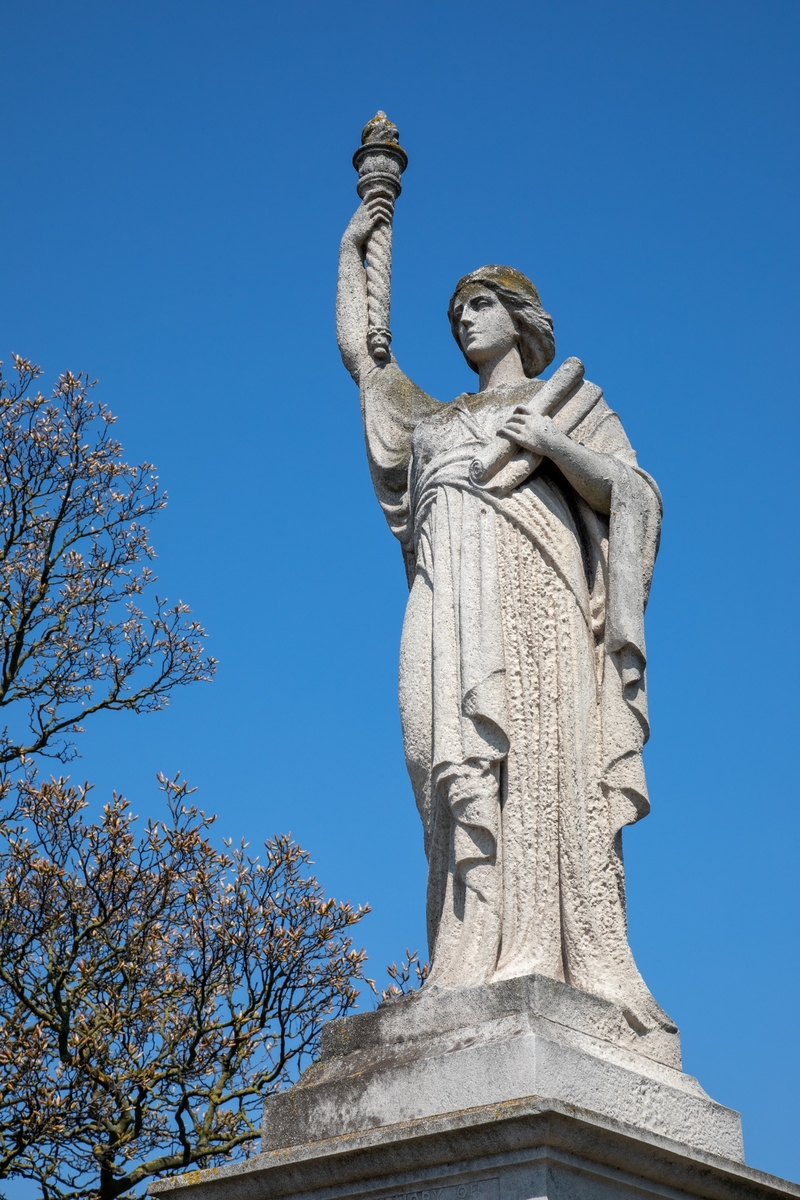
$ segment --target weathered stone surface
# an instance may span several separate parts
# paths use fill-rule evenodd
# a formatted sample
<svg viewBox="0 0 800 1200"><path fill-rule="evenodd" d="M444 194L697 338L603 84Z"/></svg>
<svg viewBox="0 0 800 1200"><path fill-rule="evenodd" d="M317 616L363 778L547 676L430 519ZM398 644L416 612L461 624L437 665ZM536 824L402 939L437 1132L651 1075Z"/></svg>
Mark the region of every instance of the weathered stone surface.
<svg viewBox="0 0 800 1200"><path fill-rule="evenodd" d="M654 1032L634 1033L618 1006L547 978L534 976L471 988L426 990L368 1013L333 1021L325 1031L322 1055L293 1088L265 1102L262 1149L276 1149L465 1109L539 1096L578 1106L725 1157L743 1159L740 1115L711 1101L694 1078L681 1073L678 1045L667 1045L678 1066L667 1065L665 1049Z"/></svg>
<svg viewBox="0 0 800 1200"><path fill-rule="evenodd" d="M665 1033L660 1030L635 1031L618 1005L542 975L531 975L491 984L456 989L426 988L379 1006L376 1010L329 1022L323 1030L320 1062L354 1052L421 1040L527 1012L535 1016L595 1038L594 1052L611 1056L614 1043L681 1071L680 1037L678 1033Z"/></svg>
<svg viewBox="0 0 800 1200"><path fill-rule="evenodd" d="M365 131L359 190L365 201L344 232L340 260L336 328L343 359L360 388L369 465L378 500L403 550L411 591L402 639L400 700L407 762L425 834L431 975L421 992L326 1027L320 1057L295 1086L265 1102L261 1153L244 1163L157 1182L150 1193L190 1200L560 1200L767 1200L800 1196L799 1187L745 1167L739 1115L711 1100L681 1068L679 1031L648 992L627 943L621 832L649 810L641 753L648 734L643 618L658 541L662 504L654 481L641 470L619 419L572 358L544 385L536 378L554 358L553 324L530 280L508 267L488 266L459 280L449 308L450 329L480 381L480 391L441 405L406 378L390 352L391 223L405 156L383 113Z"/></svg>
<svg viewBox="0 0 800 1200"><path fill-rule="evenodd" d="M183 1200L278 1200L282 1197L327 1200L643 1200L650 1197L666 1200L784 1200L800 1197L800 1187L718 1156L686 1148L670 1140L556 1101L517 1101L401 1123L389 1127L263 1153L245 1162L209 1171L194 1172L150 1185L151 1194Z"/></svg>
<svg viewBox="0 0 800 1200"><path fill-rule="evenodd" d="M407 765L423 825L429 866L427 909L432 982L447 987L470 986L539 973L617 1003L639 1030L671 1034L676 1028L648 991L628 948L620 831L649 811L641 753L648 734L643 618L658 541L662 504L655 482L641 470L621 423L577 359L570 359L544 384L539 377L555 357L553 322L530 279L510 267L489 265L459 280L448 311L452 333L479 380L479 390L442 404L408 380L389 350L388 301L391 271L391 226L397 189L373 198L359 185L365 200L347 227L341 246L336 326L343 360L359 385L369 463L376 496L403 550L410 588L400 654L400 705Z"/></svg>

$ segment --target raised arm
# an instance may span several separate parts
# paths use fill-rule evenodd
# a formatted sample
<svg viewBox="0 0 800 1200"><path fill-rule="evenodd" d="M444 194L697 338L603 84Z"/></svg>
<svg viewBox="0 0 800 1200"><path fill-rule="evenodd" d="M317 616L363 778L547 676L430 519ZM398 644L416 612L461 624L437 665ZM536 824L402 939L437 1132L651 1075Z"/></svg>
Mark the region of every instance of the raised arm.
<svg viewBox="0 0 800 1200"><path fill-rule="evenodd" d="M372 364L367 346L368 317L365 260L366 246L372 233L380 224L391 221L391 207L381 198L360 205L346 228L340 247L336 313L338 343L344 364L355 381L360 384L364 369Z"/></svg>
<svg viewBox="0 0 800 1200"><path fill-rule="evenodd" d="M410 583L413 577L414 555L407 488L413 430L418 422L441 406L414 384L400 371L390 349L391 228L395 201L400 191L400 176L408 160L397 139L397 130L381 111L362 132L362 145L353 159L359 174L358 192L363 201L348 224L341 243L337 295L337 339L344 364L359 386L369 467L376 494L392 531L402 544Z"/></svg>

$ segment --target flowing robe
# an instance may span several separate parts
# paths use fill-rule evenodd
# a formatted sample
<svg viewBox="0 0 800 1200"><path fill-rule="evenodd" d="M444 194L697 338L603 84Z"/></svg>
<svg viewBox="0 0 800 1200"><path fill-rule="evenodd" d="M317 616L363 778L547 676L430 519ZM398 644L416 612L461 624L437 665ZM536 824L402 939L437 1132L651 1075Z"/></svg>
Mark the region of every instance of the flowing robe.
<svg viewBox="0 0 800 1200"><path fill-rule="evenodd" d="M431 972L428 986L471 985L538 972L617 1002L636 1030L674 1032L674 1026L652 998L633 961L627 940L621 830L649 811L641 754L648 735L643 617L658 542L661 510L658 488L640 468L619 420L601 396L570 436L606 457L613 485L610 517L595 513L548 459L511 492L470 482L469 463L504 423L521 397L488 392L441 404L418 390L392 362L362 379L362 404L370 469L379 502L403 547L411 590L401 643L400 700L406 758L424 830L429 869L427 909ZM553 418L567 431L574 397ZM523 391L527 398L542 385L534 380Z"/></svg>

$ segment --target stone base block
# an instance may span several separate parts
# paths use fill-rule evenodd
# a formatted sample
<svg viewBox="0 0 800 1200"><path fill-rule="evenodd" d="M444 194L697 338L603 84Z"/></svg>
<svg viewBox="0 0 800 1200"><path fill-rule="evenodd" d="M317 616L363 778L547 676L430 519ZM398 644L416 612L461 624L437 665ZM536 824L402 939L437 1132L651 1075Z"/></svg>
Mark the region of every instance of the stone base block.
<svg viewBox="0 0 800 1200"><path fill-rule="evenodd" d="M433 1119L420 1119L353 1135L265 1152L243 1163L180 1176L151 1185L150 1193L168 1200L354 1200L677 1200L800 1200L800 1187L703 1151L690 1151L674 1142L576 1108L553 1102L526 1100L462 1111Z"/></svg>
<svg viewBox="0 0 800 1200"><path fill-rule="evenodd" d="M800 1197L800 1188L744 1166L739 1114L714 1103L693 1078L681 1073L677 1033L635 1030L615 1005L543 977L532 977L445 992L430 989L367 1013L333 1022L324 1030L321 1056L295 1086L265 1102L262 1153L241 1164L183 1175L151 1185L150 1193L168 1200L460 1200L739 1200Z"/></svg>
<svg viewBox="0 0 800 1200"><path fill-rule="evenodd" d="M427 989L369 1012L331 1022L324 1032L321 1057L292 1088L265 1101L262 1150L272 1150L472 1108L537 1097L579 1107L725 1158L744 1160L739 1114L712 1101L693 1077L681 1073L678 1036L656 1031L637 1033L616 1005L540 975L474 987L446 990Z"/></svg>

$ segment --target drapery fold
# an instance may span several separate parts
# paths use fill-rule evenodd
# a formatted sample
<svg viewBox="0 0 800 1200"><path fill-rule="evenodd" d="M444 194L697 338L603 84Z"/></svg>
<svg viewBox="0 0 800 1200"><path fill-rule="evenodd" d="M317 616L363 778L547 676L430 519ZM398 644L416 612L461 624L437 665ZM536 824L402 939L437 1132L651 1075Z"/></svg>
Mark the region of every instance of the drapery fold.
<svg viewBox="0 0 800 1200"><path fill-rule="evenodd" d="M407 760L425 830L429 867L428 914L432 962L429 986L455 986L540 971L620 1003L635 1028L675 1030L642 981L627 944L620 830L649 811L641 752L648 733L643 616L658 542L660 498L653 482L640 470L618 419L601 398L571 436L607 458L613 489L609 516L595 513L549 463L505 497L471 483L468 469L477 449L503 425L511 410L501 395L484 394L435 408L427 396L417 419L392 415L390 390L365 396L365 422L373 481L393 444L391 496L375 487L404 549L412 586L401 651L401 704ZM401 461L407 470L405 491L399 491Z"/></svg>

